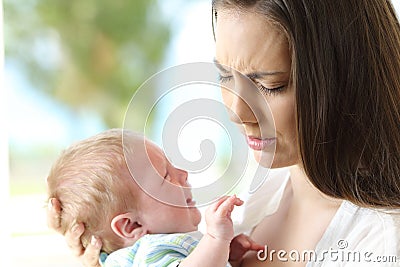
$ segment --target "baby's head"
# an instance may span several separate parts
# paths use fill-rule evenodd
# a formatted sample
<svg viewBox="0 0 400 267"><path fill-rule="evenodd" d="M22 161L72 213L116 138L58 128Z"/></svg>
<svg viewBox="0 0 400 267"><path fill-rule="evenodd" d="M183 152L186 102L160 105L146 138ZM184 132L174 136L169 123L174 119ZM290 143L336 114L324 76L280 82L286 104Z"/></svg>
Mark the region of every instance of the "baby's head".
<svg viewBox="0 0 400 267"><path fill-rule="evenodd" d="M131 245L140 237L148 233L162 233L185 232L196 230L200 219L199 211L194 207L187 179L187 172L174 168L169 162L159 147L147 140L141 135L126 130L112 129L101 133L77 143L65 150L54 164L47 179L49 198L58 198L61 204L61 228L64 233L69 228L76 222L83 222L85 226L85 232L82 236L82 242L85 247L92 235L100 237L103 242L103 251L108 252ZM163 202L173 203L174 205L167 204Z"/></svg>

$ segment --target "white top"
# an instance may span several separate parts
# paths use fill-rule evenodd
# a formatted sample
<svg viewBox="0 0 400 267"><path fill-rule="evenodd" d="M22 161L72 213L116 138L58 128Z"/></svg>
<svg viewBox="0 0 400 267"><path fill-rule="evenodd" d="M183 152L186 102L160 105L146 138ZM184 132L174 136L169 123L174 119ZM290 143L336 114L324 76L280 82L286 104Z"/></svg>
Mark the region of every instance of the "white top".
<svg viewBox="0 0 400 267"><path fill-rule="evenodd" d="M302 252L298 255L294 254L287 254L285 257L290 259L305 255L306 259L312 259L308 262L307 267L320 266L395 266L400 267L400 212L398 209L396 214L392 212L359 207L347 201L343 201L315 249L315 251L309 252ZM236 233L244 232L248 234L266 216L273 214L277 209L290 176L290 173L288 168L270 170L267 178L255 193L244 196L245 202L244 207L234 210L233 215Z"/></svg>

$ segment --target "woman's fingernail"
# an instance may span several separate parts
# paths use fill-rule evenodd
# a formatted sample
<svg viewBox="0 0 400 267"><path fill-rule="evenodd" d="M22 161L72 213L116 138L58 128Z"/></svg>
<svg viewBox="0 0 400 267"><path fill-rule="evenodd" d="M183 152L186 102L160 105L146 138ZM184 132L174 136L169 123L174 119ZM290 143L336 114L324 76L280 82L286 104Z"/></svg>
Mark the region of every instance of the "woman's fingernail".
<svg viewBox="0 0 400 267"><path fill-rule="evenodd" d="M79 232L80 225L79 224L75 224L72 229L73 232L75 233Z"/></svg>
<svg viewBox="0 0 400 267"><path fill-rule="evenodd" d="M50 198L48 202L48 208L50 211L53 207L53 202L52 204L53 198Z"/></svg>
<svg viewBox="0 0 400 267"><path fill-rule="evenodd" d="M96 246L94 247L99 247L100 243L96 237L94 236L92 236L91 239L91 245Z"/></svg>

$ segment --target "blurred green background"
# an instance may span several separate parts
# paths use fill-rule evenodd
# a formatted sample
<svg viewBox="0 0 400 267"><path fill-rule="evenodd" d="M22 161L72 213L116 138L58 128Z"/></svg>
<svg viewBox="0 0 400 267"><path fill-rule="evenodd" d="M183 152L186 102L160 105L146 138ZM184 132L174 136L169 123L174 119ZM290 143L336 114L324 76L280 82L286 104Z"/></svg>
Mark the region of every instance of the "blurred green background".
<svg viewBox="0 0 400 267"><path fill-rule="evenodd" d="M121 127L124 113L133 93L145 79L160 69L166 49L171 37L171 29L167 14L163 14L159 3L155 0L115 1L101 0L68 0L26 0L22 1L4 0L5 69L14 75L16 80L23 84L21 90L23 94L29 94L29 90L38 90L36 101L49 102L55 107L47 112L66 112L72 124L74 119L86 118L90 128L91 120L97 120L97 128ZM10 135L10 161L12 174L11 185L11 194L34 192L40 190L36 182L23 177L32 173L20 172L22 163L33 171L44 164L49 157L54 159L54 153L59 149L57 139L53 142L28 143L22 146L18 139ZM36 126L49 133L53 132L54 126L50 123ZM64 137L68 139L78 139L87 133L75 134L72 138ZM29 129L26 129L25 136L29 140ZM82 131L78 126L71 131ZM27 113L25 118L29 120L31 113ZM24 183L18 182L22 177Z"/></svg>
<svg viewBox="0 0 400 267"><path fill-rule="evenodd" d="M6 0L4 2L6 64L15 64L33 86L53 99L72 108L76 112L84 112L88 110L99 115L108 127L119 127L127 104L136 88L148 77L160 68L171 34L169 19L162 12L160 5L154 0L116 1L100 0L26 0L22 1Z"/></svg>

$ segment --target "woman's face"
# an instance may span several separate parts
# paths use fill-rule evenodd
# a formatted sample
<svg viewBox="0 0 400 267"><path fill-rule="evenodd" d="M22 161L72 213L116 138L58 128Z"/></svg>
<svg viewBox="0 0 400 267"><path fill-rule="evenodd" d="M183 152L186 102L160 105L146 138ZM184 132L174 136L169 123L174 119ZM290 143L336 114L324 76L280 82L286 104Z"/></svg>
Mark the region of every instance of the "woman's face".
<svg viewBox="0 0 400 267"><path fill-rule="evenodd" d="M216 55L215 62L220 73L223 100L231 115L231 120L238 125L241 131L246 137L248 145L254 152L255 159L263 166L270 167L272 162L272 167L282 167L297 164L298 160L295 115L295 90L289 82L291 67L289 48L286 36L278 27L274 26L262 16L252 12L241 12L230 10L220 10L218 14L216 26Z"/></svg>

